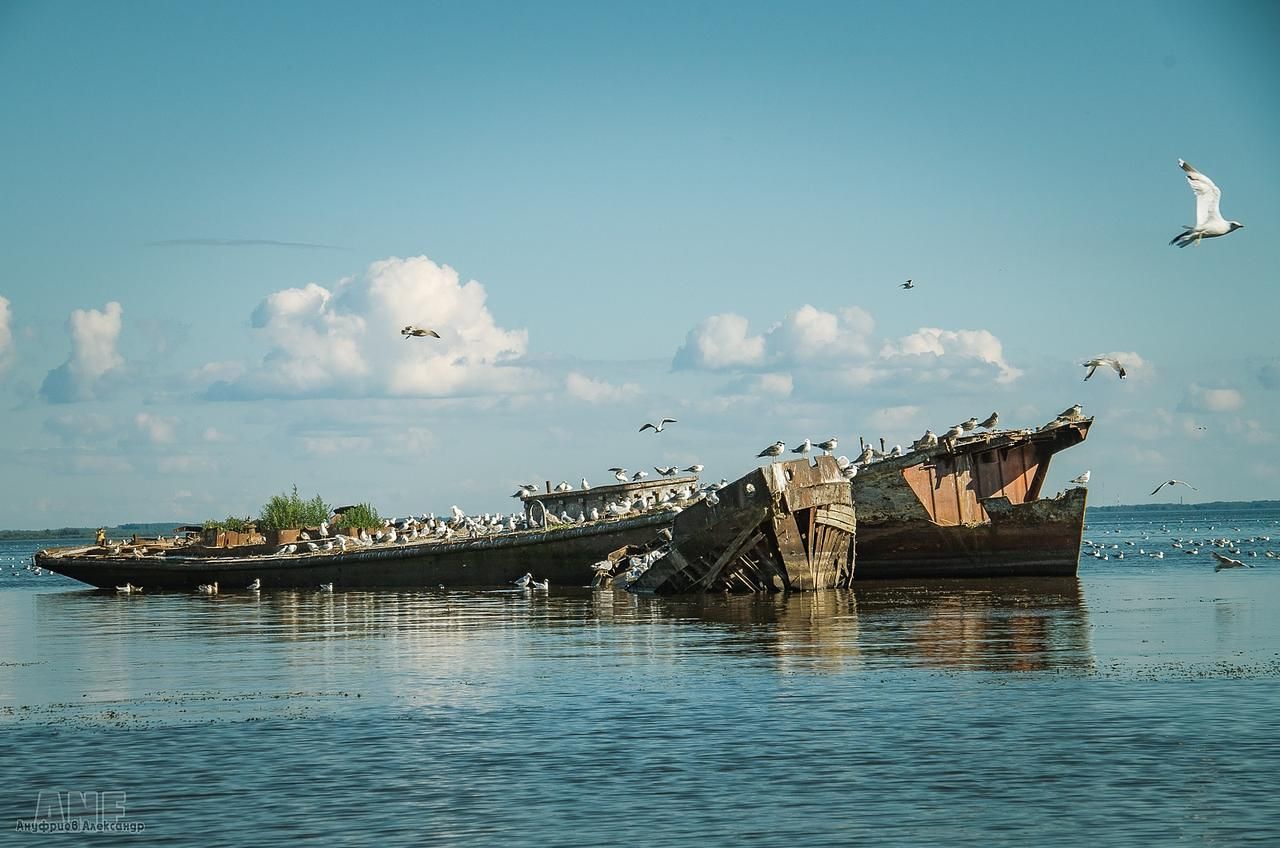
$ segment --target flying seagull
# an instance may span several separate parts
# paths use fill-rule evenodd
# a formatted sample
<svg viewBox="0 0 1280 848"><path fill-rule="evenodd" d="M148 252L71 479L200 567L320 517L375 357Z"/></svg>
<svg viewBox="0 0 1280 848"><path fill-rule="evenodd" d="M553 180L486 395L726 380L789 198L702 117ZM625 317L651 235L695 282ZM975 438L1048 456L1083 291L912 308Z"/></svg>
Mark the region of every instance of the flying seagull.
<svg viewBox="0 0 1280 848"><path fill-rule="evenodd" d="M1163 487L1167 486L1182 485L1186 486L1194 491L1198 491L1198 489L1185 481L1175 479L1171 479L1162 483L1154 490L1149 494L1154 495L1160 491Z"/></svg>
<svg viewBox="0 0 1280 848"><path fill-rule="evenodd" d="M768 457L776 457L780 455L785 448L785 443L782 441L777 441L772 445L764 449L757 454L757 458Z"/></svg>
<svg viewBox="0 0 1280 848"><path fill-rule="evenodd" d="M1121 379L1126 378L1126 371L1122 364L1116 359L1112 357L1102 356L1092 358L1080 364L1090 369L1083 380L1089 380L1094 374L1098 367L1103 366L1109 367L1116 371Z"/></svg>
<svg viewBox="0 0 1280 848"><path fill-rule="evenodd" d="M1179 166L1186 172L1187 179L1196 198L1196 223L1171 240L1170 244L1185 247L1191 243L1199 244L1202 239L1223 236L1243 227L1240 222L1224 220L1219 211L1221 191L1210 179L1184 160L1178 159Z"/></svg>
<svg viewBox="0 0 1280 848"><path fill-rule="evenodd" d="M1217 562L1214 569L1215 573L1225 569L1236 568L1253 568L1253 566L1240 560L1234 559L1214 551L1212 553Z"/></svg>
<svg viewBox="0 0 1280 848"><path fill-rule="evenodd" d="M413 325L407 325L400 331L402 336L407 340L411 337L428 337L441 338L435 330L420 328Z"/></svg>
<svg viewBox="0 0 1280 848"><path fill-rule="evenodd" d="M666 424L671 423L678 423L676 419L668 418L663 417L658 424L648 423L644 424L639 430L639 432L643 432L648 429L653 429L655 433L662 432Z"/></svg>
<svg viewBox="0 0 1280 848"><path fill-rule="evenodd" d="M906 289L913 289L915 286L912 280L913 279L909 279L900 285L901 288Z"/></svg>
<svg viewBox="0 0 1280 848"><path fill-rule="evenodd" d="M1075 484L1084 485L1088 483L1091 475L1091 470L1087 470L1070 481L1070 482Z"/></svg>

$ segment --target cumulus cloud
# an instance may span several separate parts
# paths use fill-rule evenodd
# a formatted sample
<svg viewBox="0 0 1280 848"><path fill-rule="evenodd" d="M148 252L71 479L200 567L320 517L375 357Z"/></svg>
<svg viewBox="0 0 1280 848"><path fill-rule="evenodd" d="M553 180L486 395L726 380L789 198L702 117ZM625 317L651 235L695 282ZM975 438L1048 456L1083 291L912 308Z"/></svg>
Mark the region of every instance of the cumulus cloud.
<svg viewBox="0 0 1280 848"><path fill-rule="evenodd" d="M14 349L13 335L11 327L11 321L10 300L0 295L0 375L4 372L12 360Z"/></svg>
<svg viewBox="0 0 1280 848"><path fill-rule="evenodd" d="M287 398L373 396L437 397L529 391L534 383L532 372L512 363L527 350L527 331L501 329L486 305L486 289L474 279L463 284L454 268L420 257L386 259L371 264L363 275L338 281L332 290L314 283L271 293L253 312L251 324L271 348L260 362L237 375L224 363L206 365L210 372L223 371L230 376L213 384L209 396L217 398L276 397ZM404 338L398 330L408 323L434 328L442 338Z"/></svg>
<svg viewBox="0 0 1280 848"><path fill-rule="evenodd" d="M731 313L711 315L688 333L685 343L676 352L672 367L679 370L720 370L730 368L753 367L764 363L765 341L762 335L748 335L748 321L745 317Z"/></svg>
<svg viewBox="0 0 1280 848"><path fill-rule="evenodd" d="M1179 411L1222 412L1230 412L1240 409L1244 403L1244 397L1240 391L1230 388L1208 388L1193 384L1186 391L1178 407Z"/></svg>
<svg viewBox="0 0 1280 848"><path fill-rule="evenodd" d="M691 330L673 358L673 368L680 370L775 372L802 368L805 374L817 369L825 374L821 384L860 389L878 381L955 381L963 377L972 382L1013 382L1023 373L1005 360L1001 341L988 330L949 330L925 327L898 340L876 341L874 318L856 305L828 312L806 303L760 334L751 333L746 317L730 313L710 316Z"/></svg>
<svg viewBox="0 0 1280 848"><path fill-rule="evenodd" d="M873 412L868 419L870 424L878 431L896 431L901 430L918 421L921 411L921 407L914 405L898 405L879 409Z"/></svg>
<svg viewBox="0 0 1280 848"><path fill-rule="evenodd" d="M171 418L166 418L143 412L135 415L134 424L140 434L153 444L164 444L173 442L175 438L175 420Z"/></svg>
<svg viewBox="0 0 1280 848"><path fill-rule="evenodd" d="M94 399L99 381L125 364L116 348L122 327L122 306L114 301L107 304L103 310L73 310L67 324L73 347L68 361L47 373L39 392L50 403L64 403Z"/></svg>
<svg viewBox="0 0 1280 848"><path fill-rule="evenodd" d="M103 441L115 434L116 426L112 419L105 415L91 412L79 414L63 414L46 419L43 423L43 429L58 438L66 445L82 446Z"/></svg>
<svg viewBox="0 0 1280 848"><path fill-rule="evenodd" d="M606 381L593 379L577 372L571 372L565 379L566 390L570 396L588 403L595 404L625 400L639 395L640 389L636 384L628 383L616 386Z"/></svg>
<svg viewBox="0 0 1280 848"><path fill-rule="evenodd" d="M1001 341L987 330L946 330L938 328L921 328L915 332L894 342L886 342L881 350L881 358L899 365L908 365L923 378L950 379L958 371L971 371L974 365L995 367L997 383L1010 383L1023 373L1004 359Z"/></svg>

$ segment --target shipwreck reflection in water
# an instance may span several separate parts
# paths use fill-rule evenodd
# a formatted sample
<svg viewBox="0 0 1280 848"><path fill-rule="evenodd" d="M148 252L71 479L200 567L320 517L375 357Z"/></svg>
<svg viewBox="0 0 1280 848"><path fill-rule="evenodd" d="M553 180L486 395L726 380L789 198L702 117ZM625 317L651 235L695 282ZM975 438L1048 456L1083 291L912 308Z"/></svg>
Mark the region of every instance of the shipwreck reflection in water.
<svg viewBox="0 0 1280 848"><path fill-rule="evenodd" d="M165 638L222 645L229 640L275 645L366 639L383 639L389 649L463 655L476 639L511 639L530 632L530 650L568 655L607 652L628 656L658 653L755 654L788 665L810 663L823 667L914 667L1011 671L1086 669L1092 665L1086 608L1077 578L998 579L868 583L849 589L785 595L649 597L626 593L555 590L549 594L508 591L340 592L237 592L211 597L170 594L115 595L98 592L60 592L38 596L36 608L38 638L46 643L87 640L100 647L128 645L142 635L149 644ZM137 658L146 653L134 644L129 652Z"/></svg>

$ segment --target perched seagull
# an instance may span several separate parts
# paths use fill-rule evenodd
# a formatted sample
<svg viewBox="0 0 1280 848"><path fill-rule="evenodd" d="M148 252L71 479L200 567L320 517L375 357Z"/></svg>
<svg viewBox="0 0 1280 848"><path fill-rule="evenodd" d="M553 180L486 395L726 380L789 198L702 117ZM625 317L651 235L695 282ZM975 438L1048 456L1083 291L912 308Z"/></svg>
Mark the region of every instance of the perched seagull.
<svg viewBox="0 0 1280 848"><path fill-rule="evenodd" d="M862 465L870 463L874 457L874 449L868 444L863 451L855 461L855 463Z"/></svg>
<svg viewBox="0 0 1280 848"><path fill-rule="evenodd" d="M1228 557L1215 551L1212 553L1217 562L1214 569L1215 573L1225 569L1236 568L1253 568L1254 566L1239 560Z"/></svg>
<svg viewBox="0 0 1280 848"><path fill-rule="evenodd" d="M912 289L915 287L912 279L908 279L908 280L900 285L901 288L906 289Z"/></svg>
<svg viewBox="0 0 1280 848"><path fill-rule="evenodd" d="M637 472L631 477L632 481L639 481L643 479L648 476L648 472L642 470Z"/></svg>
<svg viewBox="0 0 1280 848"><path fill-rule="evenodd" d="M250 591L259 591L261 586L260 578L255 578L246 588Z"/></svg>
<svg viewBox="0 0 1280 848"><path fill-rule="evenodd" d="M407 341L411 337L428 337L441 338L435 330L420 328L413 325L407 325L400 331L402 335Z"/></svg>
<svg viewBox="0 0 1280 848"><path fill-rule="evenodd" d="M993 429L998 425L999 417L998 412L993 412L988 418L976 425L985 429Z"/></svg>
<svg viewBox="0 0 1280 848"><path fill-rule="evenodd" d="M580 483L580 487L583 491L587 491L591 488L587 478L583 477Z"/></svg>
<svg viewBox="0 0 1280 848"><path fill-rule="evenodd" d="M566 481L561 481L554 489L554 491L560 493L567 492L572 490L572 486Z"/></svg>
<svg viewBox="0 0 1280 848"><path fill-rule="evenodd" d="M513 583L518 588L523 589L528 587L533 579L531 573L527 573L511 583Z"/></svg>
<svg viewBox="0 0 1280 848"><path fill-rule="evenodd" d="M969 432L975 429L978 425L977 417L972 417L959 425L963 430L965 432Z"/></svg>
<svg viewBox="0 0 1280 848"><path fill-rule="evenodd" d="M1245 226L1237 221L1227 221L1222 218L1219 209L1221 191L1210 179L1184 160L1178 159L1179 166L1186 172L1187 179L1196 198L1196 223L1170 241L1170 245L1176 245L1181 248L1193 243L1198 245L1203 238L1223 236Z"/></svg>
<svg viewBox="0 0 1280 848"><path fill-rule="evenodd" d="M806 459L812 447L810 439L806 438L800 445L790 451L793 453L802 454Z"/></svg>
<svg viewBox="0 0 1280 848"><path fill-rule="evenodd" d="M1092 377L1098 367L1103 366L1109 367L1116 371L1121 379L1126 378L1126 371L1122 364L1115 358L1103 356L1099 356L1081 363L1082 367L1090 368L1084 379L1086 381Z"/></svg>
<svg viewBox="0 0 1280 848"><path fill-rule="evenodd" d="M782 441L777 441L772 445L764 449L757 454L757 458L770 457L777 457L785 450L785 443Z"/></svg>
<svg viewBox="0 0 1280 848"><path fill-rule="evenodd" d="M614 478L623 483L629 482L629 477L625 469L621 468L611 468L610 471L614 472Z"/></svg>
<svg viewBox="0 0 1280 848"><path fill-rule="evenodd" d="M913 443L913 449L919 450L936 447L938 443L938 437L928 428L924 435Z"/></svg>
<svg viewBox="0 0 1280 848"><path fill-rule="evenodd" d="M678 469L674 466L660 467L655 466L655 471L665 477L670 477L678 473Z"/></svg>
<svg viewBox="0 0 1280 848"><path fill-rule="evenodd" d="M963 435L964 429L962 425L958 424L952 427L944 434L940 438L940 439L951 443L953 447L956 439Z"/></svg>
<svg viewBox="0 0 1280 848"><path fill-rule="evenodd" d="M825 441L817 444L816 447L820 448L828 455L834 452L838 445L837 437L833 436Z"/></svg>
<svg viewBox="0 0 1280 848"><path fill-rule="evenodd" d="M323 592L330 593L334 592L334 584L331 582L319 584L319 590Z"/></svg>
<svg viewBox="0 0 1280 848"><path fill-rule="evenodd" d="M1078 403L1059 414L1057 418L1066 421L1074 421L1082 418L1082 405Z"/></svg>
<svg viewBox="0 0 1280 848"><path fill-rule="evenodd" d="M655 433L662 432L666 424L671 423L678 423L676 419L668 418L663 417L658 424L646 423L639 430L639 432L643 432L648 429L653 429Z"/></svg>
<svg viewBox="0 0 1280 848"><path fill-rule="evenodd" d="M687 472L698 474L704 469L704 465L700 464L695 464L680 470Z"/></svg>
<svg viewBox="0 0 1280 848"><path fill-rule="evenodd" d="M1087 470L1070 481L1070 482L1075 484L1084 485L1089 482L1091 474L1091 470Z"/></svg>
<svg viewBox="0 0 1280 848"><path fill-rule="evenodd" d="M1198 491L1198 489L1187 482L1175 479L1171 479L1162 483L1153 490L1149 495L1154 495L1160 491L1163 487L1167 486L1182 485L1186 486L1194 491Z"/></svg>

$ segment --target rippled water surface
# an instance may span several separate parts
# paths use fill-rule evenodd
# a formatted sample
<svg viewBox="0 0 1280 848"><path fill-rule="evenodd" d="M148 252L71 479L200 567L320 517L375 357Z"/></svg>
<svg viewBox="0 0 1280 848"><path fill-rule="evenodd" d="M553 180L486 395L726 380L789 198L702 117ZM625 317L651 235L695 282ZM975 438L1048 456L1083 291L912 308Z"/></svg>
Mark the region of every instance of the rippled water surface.
<svg viewBox="0 0 1280 848"><path fill-rule="evenodd" d="M136 844L274 845L314 836L323 844L781 845L1278 844L1280 808L1273 798L1280 767L1280 558L1280 518L1271 512L1173 518L1121 513L1092 521L1086 535L1105 556L1083 558L1079 579L883 583L811 595L666 599L553 588L551 594L493 591L225 593L217 597L103 593L23 568L38 543L0 543L0 827L5 843L59 838L14 830L48 809L51 792L125 792L117 810L143 830L114 838ZM1214 573L1208 547L1188 555L1173 539L1232 538L1251 568Z"/></svg>

